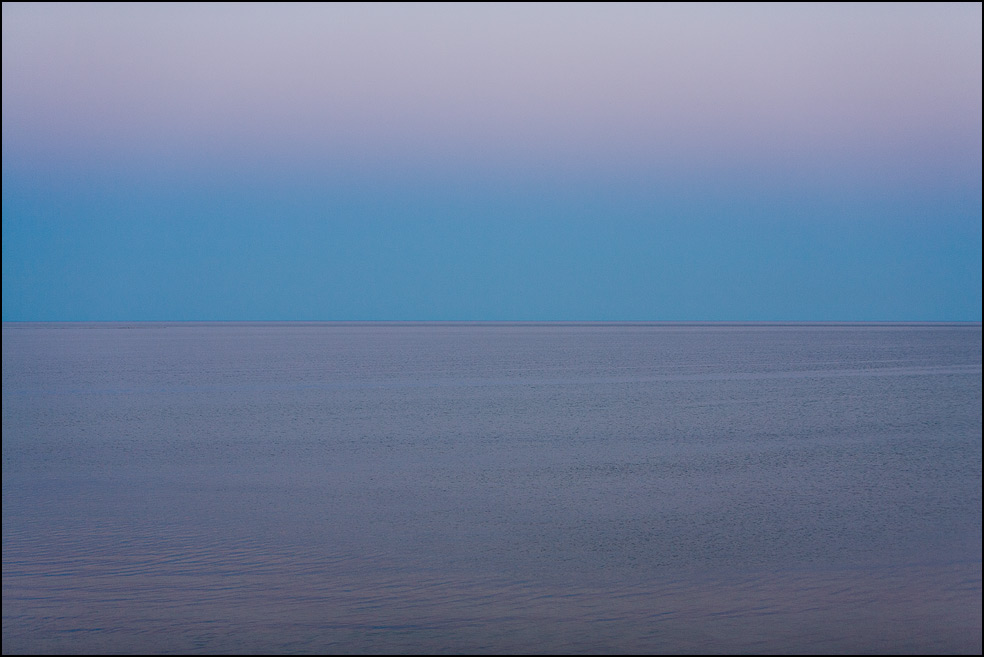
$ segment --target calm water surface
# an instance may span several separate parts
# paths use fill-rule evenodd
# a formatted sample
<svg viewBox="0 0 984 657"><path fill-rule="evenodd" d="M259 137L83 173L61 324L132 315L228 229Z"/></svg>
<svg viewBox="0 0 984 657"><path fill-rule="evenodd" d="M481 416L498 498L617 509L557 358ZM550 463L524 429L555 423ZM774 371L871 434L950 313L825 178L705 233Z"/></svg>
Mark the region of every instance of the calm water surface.
<svg viewBox="0 0 984 657"><path fill-rule="evenodd" d="M3 324L3 652L634 653L979 653L981 649L981 325L393 324L190 324Z"/></svg>

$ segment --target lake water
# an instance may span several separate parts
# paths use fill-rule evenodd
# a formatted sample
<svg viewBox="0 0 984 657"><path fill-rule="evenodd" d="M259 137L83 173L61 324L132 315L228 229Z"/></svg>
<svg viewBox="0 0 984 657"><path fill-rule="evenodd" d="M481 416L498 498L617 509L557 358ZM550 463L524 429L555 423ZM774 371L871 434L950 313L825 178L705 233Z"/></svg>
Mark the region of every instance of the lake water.
<svg viewBox="0 0 984 657"><path fill-rule="evenodd" d="M3 653L885 653L981 653L982 332L980 324L571 324L139 323L135 324L3 324Z"/></svg>

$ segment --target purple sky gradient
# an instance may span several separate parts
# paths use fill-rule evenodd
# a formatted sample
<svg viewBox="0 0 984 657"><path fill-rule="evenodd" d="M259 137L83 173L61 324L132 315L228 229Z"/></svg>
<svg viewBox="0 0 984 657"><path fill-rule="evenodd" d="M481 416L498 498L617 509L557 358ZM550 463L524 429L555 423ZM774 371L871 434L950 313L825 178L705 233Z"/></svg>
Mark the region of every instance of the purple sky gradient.
<svg viewBox="0 0 984 657"><path fill-rule="evenodd" d="M765 168L823 162L877 175L877 170L915 167L919 175L967 175L980 158L981 118L980 4L891 6L681 5L335 5L24 6L4 4L3 53L4 143L54 160L89 155L223 161L246 152L300 163L330 151L380 162L436 158L487 161L505 166L565 166L572 157L604 167L656 167L671 161L688 168L730 157Z"/></svg>

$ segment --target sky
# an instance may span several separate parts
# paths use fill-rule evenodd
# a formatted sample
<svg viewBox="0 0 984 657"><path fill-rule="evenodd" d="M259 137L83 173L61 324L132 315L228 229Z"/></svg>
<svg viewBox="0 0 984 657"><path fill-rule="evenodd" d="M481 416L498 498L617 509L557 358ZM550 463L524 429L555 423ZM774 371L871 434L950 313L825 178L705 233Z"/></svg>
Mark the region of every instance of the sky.
<svg viewBox="0 0 984 657"><path fill-rule="evenodd" d="M300 3L56 4L2 3L2 317L4 321L285 320L693 321L982 321L982 12L980 3L688 4L662 3Z"/></svg>

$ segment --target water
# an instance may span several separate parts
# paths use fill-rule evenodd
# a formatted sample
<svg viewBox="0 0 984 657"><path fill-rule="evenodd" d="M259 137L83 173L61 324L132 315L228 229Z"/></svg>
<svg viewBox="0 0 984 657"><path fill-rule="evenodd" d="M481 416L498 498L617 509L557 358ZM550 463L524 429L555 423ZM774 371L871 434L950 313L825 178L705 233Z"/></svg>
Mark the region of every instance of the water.
<svg viewBox="0 0 984 657"><path fill-rule="evenodd" d="M52 653L482 653L981 653L981 325L471 324L190 324L5 324L3 328L3 653Z"/></svg>

